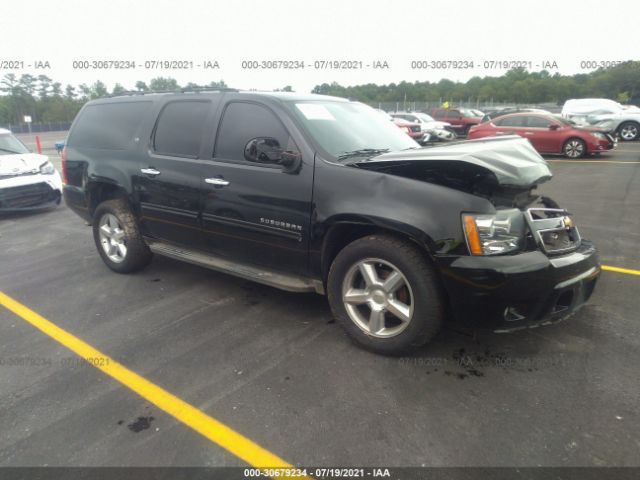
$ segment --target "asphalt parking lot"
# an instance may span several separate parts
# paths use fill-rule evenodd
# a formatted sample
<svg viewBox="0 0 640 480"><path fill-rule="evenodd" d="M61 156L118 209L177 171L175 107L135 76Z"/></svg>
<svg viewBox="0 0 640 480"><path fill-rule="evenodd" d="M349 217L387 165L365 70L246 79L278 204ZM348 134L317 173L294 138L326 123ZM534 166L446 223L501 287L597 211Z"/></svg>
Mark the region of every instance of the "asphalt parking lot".
<svg viewBox="0 0 640 480"><path fill-rule="evenodd" d="M473 334L447 329L415 356L389 359L357 349L334 322L324 297L288 293L158 256L142 273L121 276L108 270L97 255L89 227L63 206L48 212L0 218L0 290L137 374L292 464L359 466L640 466L640 385L637 368L640 363L640 277L632 273L640 269L640 143L621 143L615 152L574 162L550 156L554 179L540 190L573 212L582 235L597 242L603 264L630 270L626 273L604 270L591 302L568 321L548 327L509 334ZM88 363L8 309L0 308L0 466L239 466L247 462L229 451ZM45 150L64 134L43 135Z"/></svg>

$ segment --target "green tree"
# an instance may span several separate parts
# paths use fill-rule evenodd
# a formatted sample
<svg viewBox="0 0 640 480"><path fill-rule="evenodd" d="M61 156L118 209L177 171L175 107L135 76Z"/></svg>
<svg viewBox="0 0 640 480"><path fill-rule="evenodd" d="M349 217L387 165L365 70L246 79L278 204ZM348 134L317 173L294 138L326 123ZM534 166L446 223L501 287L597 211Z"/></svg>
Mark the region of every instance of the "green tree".
<svg viewBox="0 0 640 480"><path fill-rule="evenodd" d="M124 86L123 87L120 83L116 83L113 88L112 93L114 95L118 95L123 93L127 91Z"/></svg>
<svg viewBox="0 0 640 480"><path fill-rule="evenodd" d="M152 91L175 91L180 89L180 87L175 79L168 77L156 77L151 80L149 84L149 89Z"/></svg>
<svg viewBox="0 0 640 480"><path fill-rule="evenodd" d="M137 91L144 92L149 91L149 88L145 82L141 81L138 81L135 83L135 87Z"/></svg>

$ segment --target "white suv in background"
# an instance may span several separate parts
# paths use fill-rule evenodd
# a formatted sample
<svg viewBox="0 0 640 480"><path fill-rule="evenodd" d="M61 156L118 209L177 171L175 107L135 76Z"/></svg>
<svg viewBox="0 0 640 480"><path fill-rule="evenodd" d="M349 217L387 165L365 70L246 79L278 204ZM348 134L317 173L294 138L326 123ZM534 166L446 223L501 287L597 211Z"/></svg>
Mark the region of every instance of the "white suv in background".
<svg viewBox="0 0 640 480"><path fill-rule="evenodd" d="M640 139L640 108L633 106L624 106L619 103L609 99L587 98L589 99L571 99L566 101L562 110L562 116L577 123L595 126L616 134L624 141L631 141Z"/></svg>

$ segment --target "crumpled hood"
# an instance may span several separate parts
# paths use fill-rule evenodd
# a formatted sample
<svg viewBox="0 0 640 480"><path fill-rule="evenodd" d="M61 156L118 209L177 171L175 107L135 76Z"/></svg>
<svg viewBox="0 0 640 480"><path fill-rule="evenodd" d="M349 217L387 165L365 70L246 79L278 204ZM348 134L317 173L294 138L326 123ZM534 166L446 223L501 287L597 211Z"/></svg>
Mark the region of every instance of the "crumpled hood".
<svg viewBox="0 0 640 480"><path fill-rule="evenodd" d="M441 147L428 147L419 149L395 152L384 154L352 163L359 167L364 168L396 164L404 164L408 162L428 162L432 164L438 161L449 163L454 162L463 162L485 169L494 175L498 184L507 187L529 188L546 181L552 178L552 174L546 162L531 145L527 139L513 135L471 140L451 143Z"/></svg>
<svg viewBox="0 0 640 480"><path fill-rule="evenodd" d="M7 176L20 175L30 173L38 173L41 165L48 161L48 157L44 155L29 153L23 154L0 154L0 176Z"/></svg>

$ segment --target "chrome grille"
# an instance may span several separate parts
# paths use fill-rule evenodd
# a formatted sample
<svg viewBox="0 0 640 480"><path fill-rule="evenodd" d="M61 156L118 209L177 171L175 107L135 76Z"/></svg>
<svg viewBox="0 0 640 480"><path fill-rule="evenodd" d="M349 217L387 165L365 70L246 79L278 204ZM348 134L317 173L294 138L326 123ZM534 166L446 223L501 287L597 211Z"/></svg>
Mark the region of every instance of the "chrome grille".
<svg viewBox="0 0 640 480"><path fill-rule="evenodd" d="M580 245L581 239L577 228L574 224L570 214L564 209L542 208L530 208L524 213L533 236L536 242L545 253L552 254L567 252L575 249Z"/></svg>

